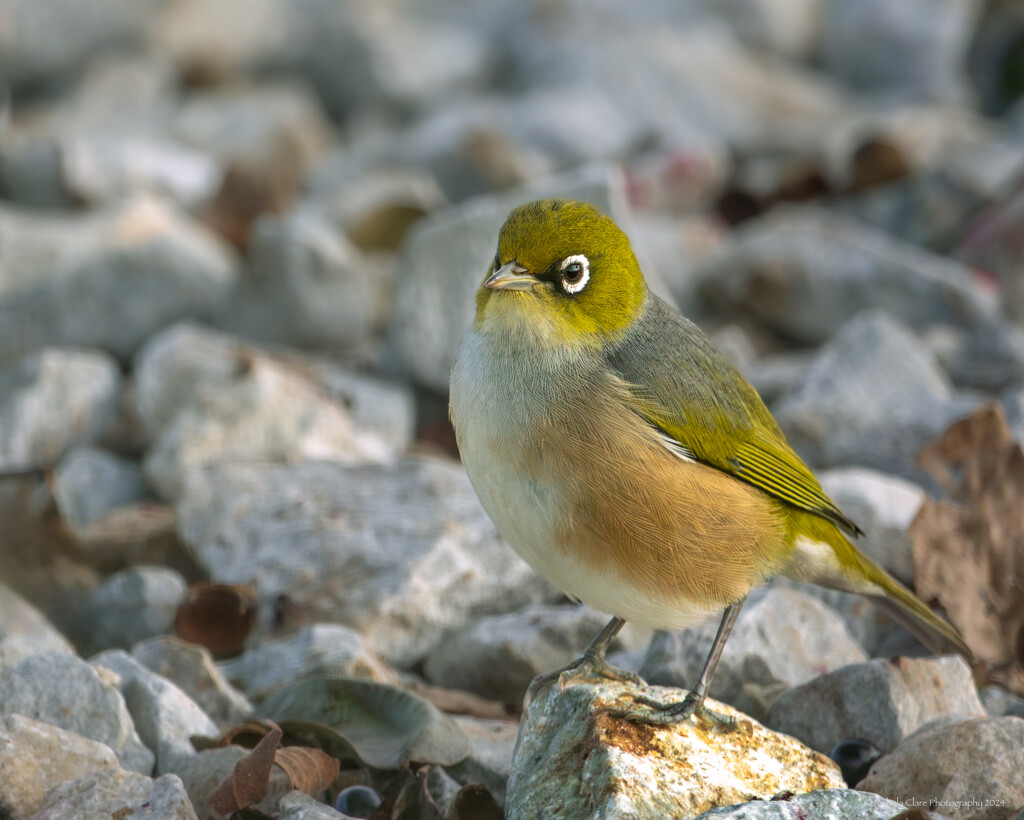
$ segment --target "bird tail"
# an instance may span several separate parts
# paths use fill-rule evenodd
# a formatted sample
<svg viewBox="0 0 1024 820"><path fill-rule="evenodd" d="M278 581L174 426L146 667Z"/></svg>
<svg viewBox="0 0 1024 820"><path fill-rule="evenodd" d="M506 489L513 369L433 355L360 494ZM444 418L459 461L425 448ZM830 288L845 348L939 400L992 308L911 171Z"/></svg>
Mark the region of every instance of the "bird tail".
<svg viewBox="0 0 1024 820"><path fill-rule="evenodd" d="M961 654L970 664L974 663L974 656L956 628L935 613L909 590L880 567L865 556L842 535L837 533L842 544L832 544L841 565L853 569L854 577L866 579L873 588L852 590L867 595L888 614L904 626L933 652L938 655L952 653Z"/></svg>
<svg viewBox="0 0 1024 820"><path fill-rule="evenodd" d="M974 657L956 628L937 615L908 589L860 552L832 523L809 514L796 521L797 540L785 575L797 580L808 581L830 588L868 596L886 612L903 625L936 654L957 653L973 665Z"/></svg>

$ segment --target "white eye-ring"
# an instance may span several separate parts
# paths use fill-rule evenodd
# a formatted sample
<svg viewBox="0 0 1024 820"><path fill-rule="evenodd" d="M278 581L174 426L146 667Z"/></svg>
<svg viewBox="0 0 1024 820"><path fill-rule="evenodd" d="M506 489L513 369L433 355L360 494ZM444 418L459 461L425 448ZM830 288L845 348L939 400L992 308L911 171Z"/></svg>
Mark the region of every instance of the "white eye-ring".
<svg viewBox="0 0 1024 820"><path fill-rule="evenodd" d="M564 291L569 294L579 293L587 284L589 280L589 259L581 254L567 256L561 263L559 268L562 273L561 281Z"/></svg>

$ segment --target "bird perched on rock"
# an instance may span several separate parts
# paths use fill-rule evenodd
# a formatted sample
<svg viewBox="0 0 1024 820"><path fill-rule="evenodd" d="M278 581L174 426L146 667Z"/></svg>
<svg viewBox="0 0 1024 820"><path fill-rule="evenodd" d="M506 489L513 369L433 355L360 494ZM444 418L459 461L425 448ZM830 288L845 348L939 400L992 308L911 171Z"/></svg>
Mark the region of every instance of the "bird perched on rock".
<svg viewBox="0 0 1024 820"><path fill-rule="evenodd" d="M609 643L627 620L662 630L683 627L725 610L702 674L683 702L657 705L650 722L673 722L701 711L712 673L748 591L776 574L877 598L935 651L970 654L956 630L856 549L848 538L861 532L830 499L788 442L755 390L695 326L650 291L626 236L611 220L589 204L554 199L528 203L512 211L499 234L495 257L477 294L475 323L462 342L452 374L450 409L462 458L475 490L501 533L526 561L564 593L614 616L570 670L623 677L603 659Z"/></svg>

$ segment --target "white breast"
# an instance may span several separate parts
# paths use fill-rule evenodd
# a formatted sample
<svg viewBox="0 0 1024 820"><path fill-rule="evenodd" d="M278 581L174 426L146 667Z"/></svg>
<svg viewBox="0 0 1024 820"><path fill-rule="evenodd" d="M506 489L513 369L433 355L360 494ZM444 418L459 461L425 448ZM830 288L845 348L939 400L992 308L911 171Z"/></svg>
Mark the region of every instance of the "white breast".
<svg viewBox="0 0 1024 820"><path fill-rule="evenodd" d="M451 377L451 410L464 465L481 502L505 539L532 567L563 592L599 610L654 628L676 628L692 624L711 614L707 609L687 601L661 601L634 587L618 574L611 574L554 547L555 536L566 513L556 490L538 485L528 468L527 455L548 415L547 398L557 392L559 381L569 378L580 363L567 358L556 364L548 355L543 363L525 361L532 353L496 344L494 337L472 332L464 339ZM525 373L531 373L529 385L524 383Z"/></svg>

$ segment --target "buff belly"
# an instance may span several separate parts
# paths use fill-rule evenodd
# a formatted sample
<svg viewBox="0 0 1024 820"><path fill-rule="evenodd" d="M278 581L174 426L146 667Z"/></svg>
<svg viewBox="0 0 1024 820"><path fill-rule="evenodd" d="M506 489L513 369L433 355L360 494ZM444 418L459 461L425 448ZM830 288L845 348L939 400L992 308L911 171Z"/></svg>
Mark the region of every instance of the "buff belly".
<svg viewBox="0 0 1024 820"><path fill-rule="evenodd" d="M614 384L601 384L599 375L573 364L550 374L531 367L530 384L522 383L519 370L490 350L487 339L475 334L464 343L452 377L451 408L464 464L481 502L503 536L530 565L563 592L599 610L652 628L677 628L697 622L746 594L750 588L777 570L787 551L785 529L777 506L766 494L708 466L680 458L667 449L655 430L622 403ZM479 372L504 373L504 377L482 381L472 376Z"/></svg>

